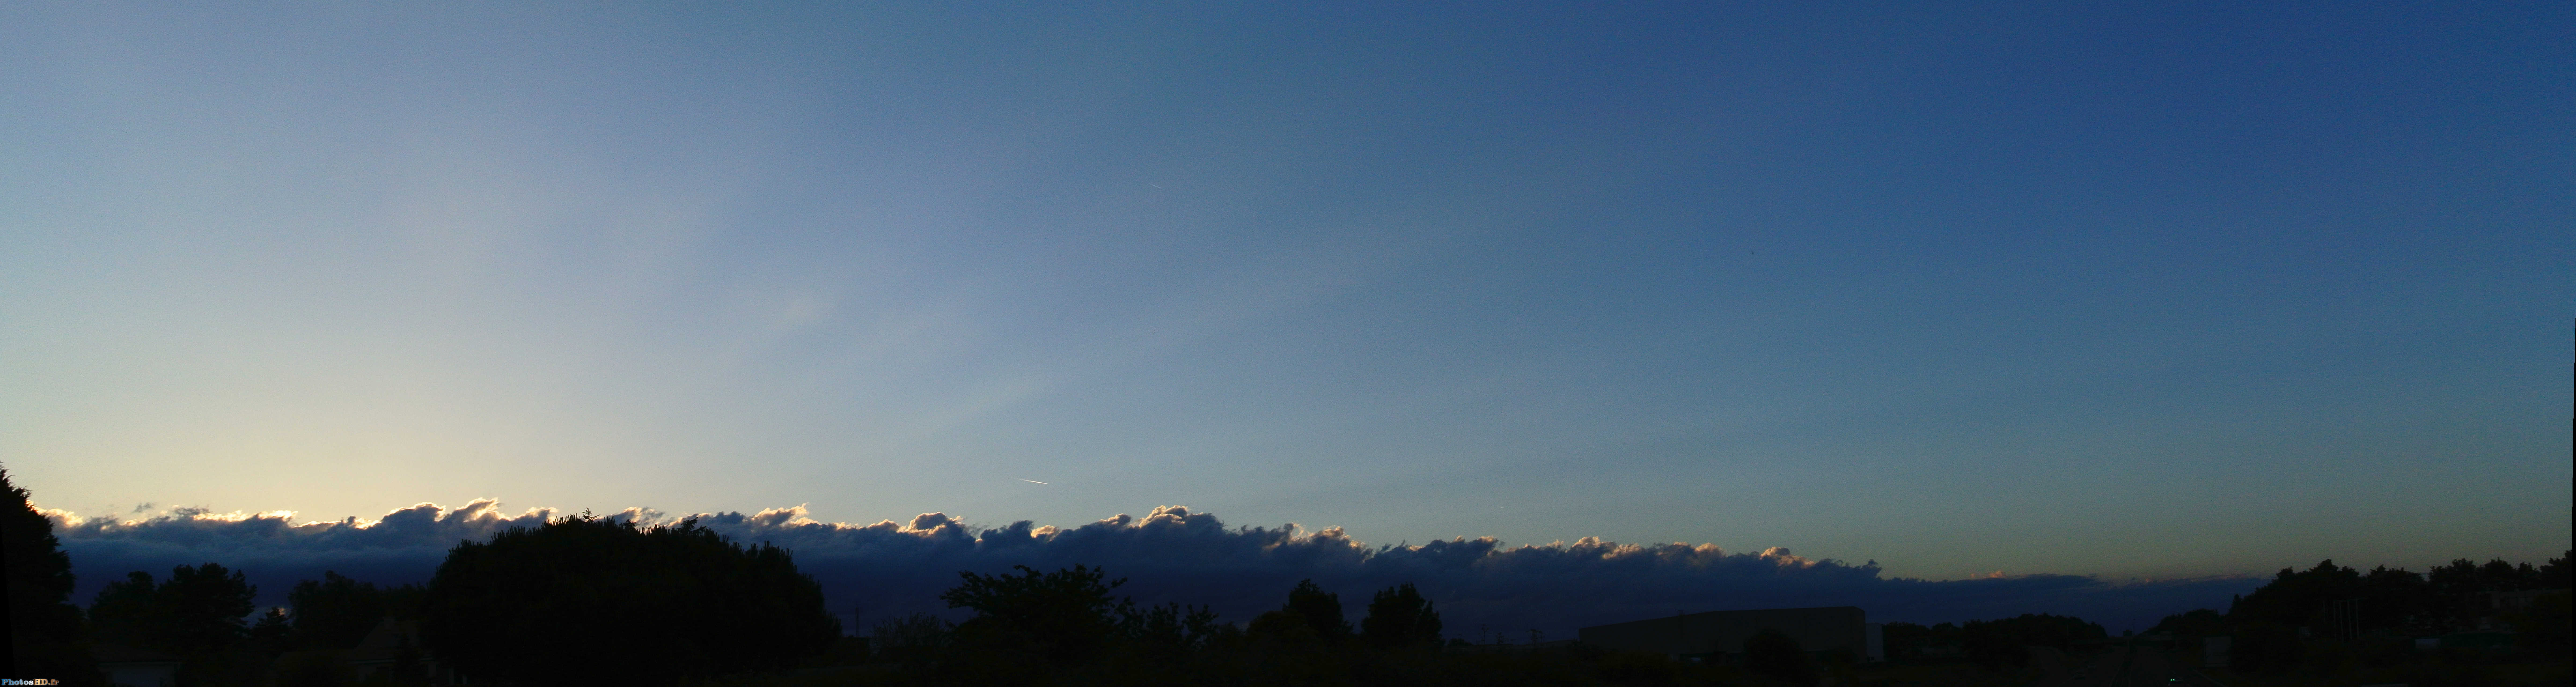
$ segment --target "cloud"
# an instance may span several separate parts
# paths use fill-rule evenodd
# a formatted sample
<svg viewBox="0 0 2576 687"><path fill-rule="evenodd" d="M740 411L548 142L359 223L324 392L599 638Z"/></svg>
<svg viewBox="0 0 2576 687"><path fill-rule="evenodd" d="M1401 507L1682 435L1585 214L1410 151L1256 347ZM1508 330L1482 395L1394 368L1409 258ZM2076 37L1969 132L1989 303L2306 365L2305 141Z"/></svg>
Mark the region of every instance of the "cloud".
<svg viewBox="0 0 2576 687"><path fill-rule="evenodd" d="M131 520L109 517L83 518L66 511L46 510L79 578L74 601L85 604L107 582L135 569L163 576L174 566L213 562L244 570L260 589L262 605L282 605L284 592L297 580L319 578L323 570L335 570L359 579L389 583L425 582L447 550L461 541L484 538L509 527L537 525L557 515L553 509L534 509L512 517L499 513L497 502L485 498L451 510L429 502L393 511L378 519L294 523L292 512L218 514L195 508L178 508L160 516Z"/></svg>
<svg viewBox="0 0 2576 687"><path fill-rule="evenodd" d="M1279 605L1294 582L1310 578L1340 594L1355 619L1375 590L1410 582L1438 604L1452 637L1490 632L1525 638L1530 628L1566 638L1579 626L1722 609L1839 605L1861 606L1873 621L1942 622L2040 612L2078 615L2117 630L2143 628L2165 614L2218 605L2260 583L2255 578L2229 577L2117 584L2079 575L2028 575L1940 581L1885 577L1877 565L1800 557L1785 548L1733 553L1709 544L1624 544L1593 539L1515 546L1490 538L1462 538L1405 546L1368 546L1338 528L1228 527L1215 516L1172 505L1061 529L1022 521L984 529L942 512L863 525L817 522L802 507L696 515L701 524L743 542L770 542L792 550L800 567L823 584L834 612L863 626L918 610L956 616L935 599L964 570L992 573L1022 564L1044 570L1077 564L1097 566L1130 582L1119 590L1142 602L1206 604L1237 622ZM125 570L165 571L173 566L211 561L244 570L261 587L263 604L280 604L288 586L328 569L379 583L425 582L450 546L560 516L553 508L503 515L496 501L484 498L451 510L428 502L389 513L380 519L293 523L291 513L219 514L185 510L142 520L87 519L49 510L82 581L79 602ZM607 517L659 524L680 518L636 507Z"/></svg>

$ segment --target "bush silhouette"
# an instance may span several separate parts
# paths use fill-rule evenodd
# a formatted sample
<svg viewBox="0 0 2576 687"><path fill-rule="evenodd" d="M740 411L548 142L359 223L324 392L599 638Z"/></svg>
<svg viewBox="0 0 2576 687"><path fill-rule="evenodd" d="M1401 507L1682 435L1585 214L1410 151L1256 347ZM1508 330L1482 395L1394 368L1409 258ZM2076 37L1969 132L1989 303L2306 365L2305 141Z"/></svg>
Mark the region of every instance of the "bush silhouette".
<svg viewBox="0 0 2576 687"><path fill-rule="evenodd" d="M536 527L507 529L483 543L464 542L452 549L427 587L421 639L432 654L469 676L530 684L665 684L697 676L783 668L829 647L839 636L839 621L824 609L820 586L796 569L788 551L767 545L746 548L690 521L650 528L584 514Z"/></svg>

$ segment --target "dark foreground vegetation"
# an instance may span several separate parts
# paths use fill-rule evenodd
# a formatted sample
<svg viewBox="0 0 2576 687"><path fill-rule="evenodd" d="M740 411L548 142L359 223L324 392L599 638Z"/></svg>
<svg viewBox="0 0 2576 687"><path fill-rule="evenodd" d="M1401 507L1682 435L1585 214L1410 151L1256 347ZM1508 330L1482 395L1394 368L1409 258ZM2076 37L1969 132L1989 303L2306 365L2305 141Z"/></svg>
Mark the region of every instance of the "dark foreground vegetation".
<svg viewBox="0 0 2576 687"><path fill-rule="evenodd" d="M2081 657L2124 643L2162 651L2221 684L2237 687L2388 685L2419 687L2567 684L2570 659L2569 569L2566 556L2540 565L2457 560L2424 573L2381 567L2366 572L2325 561L2305 571L2282 569L2265 585L2232 601L2228 610L2202 609L2169 616L2141 636L2114 639L2073 619L2043 616L1928 626L1891 622L1884 631L1890 663L1965 662L1993 670L2028 665L2031 654L2015 645L2045 647Z"/></svg>
<svg viewBox="0 0 2576 687"><path fill-rule="evenodd" d="M744 547L690 522L649 528L583 514L536 528L504 531L485 543L466 542L453 549L425 590L418 637L442 663L463 674L531 684L649 684L683 678L789 668L829 647L841 633L840 623L824 610L821 587L796 569L787 551L770 546Z"/></svg>
<svg viewBox="0 0 2576 687"><path fill-rule="evenodd" d="M2404 684L2421 687L2567 683L2570 677L2570 571L2564 555L2541 566L2493 560L2481 565L2464 559L2420 573L2381 566L2366 572L2324 561L2305 571L2284 568L2267 585L2234 600L2227 612L2203 609L2167 617L2151 633L2172 637L2177 645L2204 649L2200 655L2235 683L2251 685ZM2212 656L2205 648L2215 636L2228 645L2223 656Z"/></svg>
<svg viewBox="0 0 2576 687"><path fill-rule="evenodd" d="M166 578L138 571L106 586L85 612L68 603L73 577L49 525L0 474L16 504L5 509L11 649L5 678L55 678L67 685L106 684L101 669L159 665L182 687L482 684L779 686L876 685L1741 685L1749 687L1916 687L2053 684L2034 656L2062 665L2119 648L2199 662L2215 640L2231 650L2201 674L2229 687L2291 687L2399 683L2422 687L2566 683L2570 655L2566 559L2539 566L2459 561L2423 575L2383 568L2364 573L2327 562L2305 572L2288 570L2222 612L2206 609L2172 616L2145 635L2116 638L2082 619L2041 614L1928 626L1892 622L1885 627L1886 661L1808 650L1783 633L1758 633L1737 652L1705 662L1563 641L1476 645L1447 632L1436 605L1408 584L1370 591L1360 618L1346 618L1341 595L1308 581L1284 591L1279 607L1240 624L1221 622L1206 608L1169 604L1145 607L1115 593L1124 582L1095 567L965 573L940 599L969 616L955 623L925 614L888 620L851 637L824 608L820 589L781 548L740 545L690 522L654 527L584 515L458 545L427 585L379 586L331 573L291 588L287 608L254 612L255 587L215 562L173 569Z"/></svg>

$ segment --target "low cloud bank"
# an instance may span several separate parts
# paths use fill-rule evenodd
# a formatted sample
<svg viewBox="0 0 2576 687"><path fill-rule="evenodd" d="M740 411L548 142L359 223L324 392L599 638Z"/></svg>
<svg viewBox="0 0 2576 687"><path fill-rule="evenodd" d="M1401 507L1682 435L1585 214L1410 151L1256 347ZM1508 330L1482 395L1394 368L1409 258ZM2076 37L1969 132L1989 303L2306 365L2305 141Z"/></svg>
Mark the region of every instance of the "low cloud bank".
<svg viewBox="0 0 2576 687"><path fill-rule="evenodd" d="M1490 538L1462 538L1409 546L1368 546L1334 527L1310 532L1296 526L1227 528L1215 515L1167 505L1140 517L1122 515L1066 529L1021 522L980 529L940 512L866 525L816 522L801 508L695 515L701 524L745 543L766 541L792 550L800 567L822 583L833 610L860 627L919 610L960 618L935 598L965 570L993 573L1021 564L1045 570L1081 563L1131 580L1119 590L1143 603L1206 604L1235 622L1278 606L1297 580L1310 578L1340 595L1356 620L1372 591L1409 581L1437 603L1451 637L1499 633L1524 642L1531 628L1566 639L1580 626L1743 607L1861 606L1873 621L1943 622L2040 612L2076 615L2117 630L2146 628L2163 615L2201 607L2218 607L2262 582L2254 577L2231 577L2121 584L2071 574L1949 581L1883 577L1877 565L1803 558L1782 548L1732 553L1708 544L1622 544L1587 538L1575 542L1512 546ZM142 520L88 519L51 511L80 581L75 601L86 602L103 584L136 569L164 576L172 566L212 561L246 571L267 605L279 604L295 580L319 578L324 569L385 584L426 581L451 546L564 515L548 508L507 516L488 498L453 509L425 503L370 521L291 522L291 514L215 514L185 510ZM608 517L656 523L679 519L648 509L631 509Z"/></svg>

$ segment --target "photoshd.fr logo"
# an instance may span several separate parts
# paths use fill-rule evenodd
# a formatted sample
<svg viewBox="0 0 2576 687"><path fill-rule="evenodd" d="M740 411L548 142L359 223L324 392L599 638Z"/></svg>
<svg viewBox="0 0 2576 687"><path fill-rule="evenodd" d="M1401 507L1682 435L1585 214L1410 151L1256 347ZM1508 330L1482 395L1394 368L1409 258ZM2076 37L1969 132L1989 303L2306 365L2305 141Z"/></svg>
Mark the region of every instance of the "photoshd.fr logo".
<svg viewBox="0 0 2576 687"><path fill-rule="evenodd" d="M45 678L31 679L22 679L0 678L0 685L45 685L49 686L62 684L58 680Z"/></svg>

